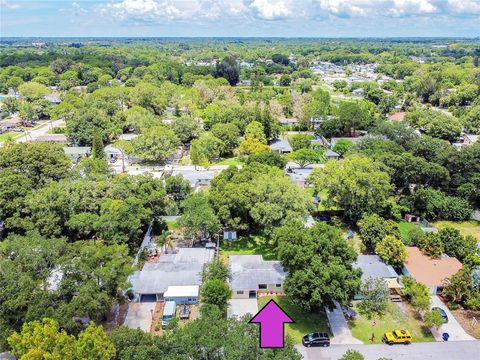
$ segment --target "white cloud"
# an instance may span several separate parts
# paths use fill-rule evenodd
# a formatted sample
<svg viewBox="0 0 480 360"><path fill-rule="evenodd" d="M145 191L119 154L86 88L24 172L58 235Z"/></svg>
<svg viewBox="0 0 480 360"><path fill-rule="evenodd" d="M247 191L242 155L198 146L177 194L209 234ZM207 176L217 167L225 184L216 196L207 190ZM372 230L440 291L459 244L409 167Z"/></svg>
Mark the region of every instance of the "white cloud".
<svg viewBox="0 0 480 360"><path fill-rule="evenodd" d="M480 0L448 0L448 8L453 14L460 15L472 16L476 15L480 15Z"/></svg>
<svg viewBox="0 0 480 360"><path fill-rule="evenodd" d="M0 0L0 6L12 10L20 8L20 4L16 3L14 3L11 1L4 0Z"/></svg>
<svg viewBox="0 0 480 360"><path fill-rule="evenodd" d="M73 2L72 4L73 12L75 16L81 16L86 15L89 11L81 7L77 2Z"/></svg>
<svg viewBox="0 0 480 360"><path fill-rule="evenodd" d="M117 18L123 20L129 20L151 22L166 22L179 19L183 17L182 13L178 7L171 1L143 0L123 0L123 1L106 5L101 8L104 13L108 13Z"/></svg>
<svg viewBox="0 0 480 360"><path fill-rule="evenodd" d="M339 17L349 17L364 16L370 13L372 5L375 1L373 0L317 0L320 10L327 13L327 14L332 15Z"/></svg>
<svg viewBox="0 0 480 360"><path fill-rule="evenodd" d="M245 3L250 10L252 10L254 16L261 19L266 20L276 20L288 18L295 16L294 1L290 0L246 0ZM302 7L303 2L298 1L298 10Z"/></svg>
<svg viewBox="0 0 480 360"><path fill-rule="evenodd" d="M418 15L435 14L440 10L433 4L432 0L393 0L393 7L390 9L389 14L395 17L409 16L414 15Z"/></svg>

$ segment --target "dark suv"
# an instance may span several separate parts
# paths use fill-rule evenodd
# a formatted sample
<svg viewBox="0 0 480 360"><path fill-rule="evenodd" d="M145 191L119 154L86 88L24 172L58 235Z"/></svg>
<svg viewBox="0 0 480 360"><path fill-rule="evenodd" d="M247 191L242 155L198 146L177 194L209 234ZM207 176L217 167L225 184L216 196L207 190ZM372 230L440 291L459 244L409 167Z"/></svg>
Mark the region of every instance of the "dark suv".
<svg viewBox="0 0 480 360"><path fill-rule="evenodd" d="M307 335L305 335L302 339L302 344L307 347L326 347L330 346L330 340L328 334L324 333L311 333Z"/></svg>

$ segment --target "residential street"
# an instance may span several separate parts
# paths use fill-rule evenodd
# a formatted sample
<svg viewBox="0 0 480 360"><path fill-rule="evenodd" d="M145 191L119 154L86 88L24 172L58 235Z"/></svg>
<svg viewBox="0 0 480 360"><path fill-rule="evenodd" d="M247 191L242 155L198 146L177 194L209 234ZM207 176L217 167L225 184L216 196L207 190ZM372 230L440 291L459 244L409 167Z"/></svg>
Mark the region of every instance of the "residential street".
<svg viewBox="0 0 480 360"><path fill-rule="evenodd" d="M337 360L349 349L354 349L360 351L366 360L376 360L382 357L393 360L426 360L430 359L441 360L468 360L477 358L480 353L480 341L465 341L457 342L440 342L414 343L408 346L400 345L389 346L384 344L378 345L332 345L328 348L312 348L306 349L307 356L303 353L306 360Z"/></svg>

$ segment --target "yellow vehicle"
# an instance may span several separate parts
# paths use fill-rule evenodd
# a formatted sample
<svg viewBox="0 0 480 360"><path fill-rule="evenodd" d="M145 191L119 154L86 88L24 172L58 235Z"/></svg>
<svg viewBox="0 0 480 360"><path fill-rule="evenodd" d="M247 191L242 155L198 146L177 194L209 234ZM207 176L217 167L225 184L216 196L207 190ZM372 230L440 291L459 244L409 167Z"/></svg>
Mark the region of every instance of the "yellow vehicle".
<svg viewBox="0 0 480 360"><path fill-rule="evenodd" d="M385 333L382 338L382 341L390 345L397 344L403 344L407 345L411 343L412 339L410 332L407 330L393 330L395 331Z"/></svg>

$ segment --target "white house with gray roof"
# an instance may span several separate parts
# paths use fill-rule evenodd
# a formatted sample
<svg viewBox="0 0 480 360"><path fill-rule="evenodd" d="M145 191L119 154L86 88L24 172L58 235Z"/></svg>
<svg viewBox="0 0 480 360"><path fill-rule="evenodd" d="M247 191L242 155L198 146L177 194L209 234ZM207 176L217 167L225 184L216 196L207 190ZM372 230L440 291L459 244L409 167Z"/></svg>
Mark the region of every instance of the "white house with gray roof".
<svg viewBox="0 0 480 360"><path fill-rule="evenodd" d="M160 301L164 300L164 295L168 289L175 289L178 293L182 287L190 289L194 286L200 286L202 282L202 272L205 264L210 263L214 257L214 250L203 248L179 248L176 253L168 254L162 254L156 262L147 262L144 266L141 271L136 271L129 279L131 283L136 299L140 301L153 300ZM191 302L197 302L193 298Z"/></svg>
<svg viewBox="0 0 480 360"><path fill-rule="evenodd" d="M283 293L283 283L287 275L279 261L264 261L262 255L229 255L229 265L231 274L230 285L232 292L232 298L236 299L257 298L259 293Z"/></svg>

